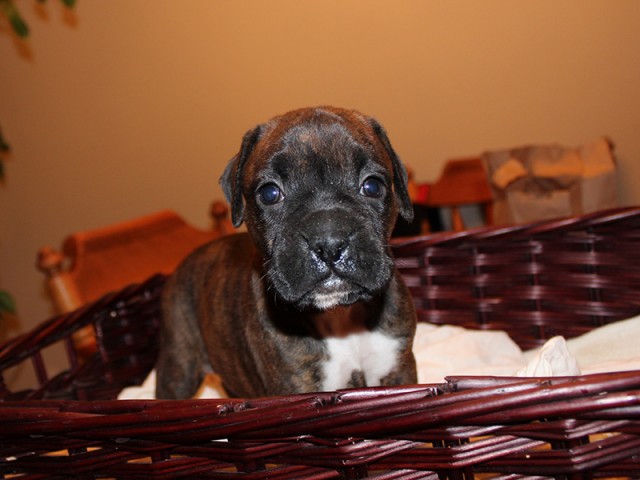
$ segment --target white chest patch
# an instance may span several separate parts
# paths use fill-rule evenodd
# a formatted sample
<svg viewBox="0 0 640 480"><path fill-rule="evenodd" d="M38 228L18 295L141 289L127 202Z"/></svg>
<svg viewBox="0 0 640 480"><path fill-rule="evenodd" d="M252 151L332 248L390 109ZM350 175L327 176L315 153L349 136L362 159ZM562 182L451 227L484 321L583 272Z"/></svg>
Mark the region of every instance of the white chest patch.
<svg viewBox="0 0 640 480"><path fill-rule="evenodd" d="M366 331L351 334L343 337L331 337L325 338L328 354L328 358L323 365L323 390L331 391L347 387L354 371L362 371L365 377L367 386L379 386L382 379L390 373L396 365L400 348L400 341L389 337L377 332L370 332Z"/></svg>

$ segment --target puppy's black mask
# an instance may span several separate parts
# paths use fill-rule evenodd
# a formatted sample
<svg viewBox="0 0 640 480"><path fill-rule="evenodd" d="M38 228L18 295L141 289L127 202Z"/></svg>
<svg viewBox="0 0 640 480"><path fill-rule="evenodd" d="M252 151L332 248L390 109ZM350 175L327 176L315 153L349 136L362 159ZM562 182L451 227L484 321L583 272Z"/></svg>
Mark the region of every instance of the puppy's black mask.
<svg viewBox="0 0 640 480"><path fill-rule="evenodd" d="M390 256L388 241L398 213L409 222L414 214L407 190L406 172L393 149L383 128L373 119L353 111L324 107L290 112L255 128L245 135L240 152L229 163L221 179L221 185L232 208L232 219L235 226L245 223L260 251L269 288L278 299L300 309L307 308L325 309L369 299L387 286L393 274L393 262Z"/></svg>

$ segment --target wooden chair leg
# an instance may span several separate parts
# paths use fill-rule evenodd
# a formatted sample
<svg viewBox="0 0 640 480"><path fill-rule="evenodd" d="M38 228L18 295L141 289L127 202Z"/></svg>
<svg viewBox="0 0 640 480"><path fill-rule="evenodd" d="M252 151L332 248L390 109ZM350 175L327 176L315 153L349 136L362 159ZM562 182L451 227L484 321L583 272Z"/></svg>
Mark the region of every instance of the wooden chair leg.
<svg viewBox="0 0 640 480"><path fill-rule="evenodd" d="M38 250L37 264L38 268L45 274L47 287L53 299L59 313L67 313L74 310L83 304L81 297L68 273L64 271L63 266L64 257L61 253L50 247L45 247ZM85 359L92 355L96 350L95 331L90 325L75 332L72 337L74 347L81 359Z"/></svg>
<svg viewBox="0 0 640 480"><path fill-rule="evenodd" d="M453 231L457 232L465 230L464 222L460 210L458 206L451 206L452 227Z"/></svg>

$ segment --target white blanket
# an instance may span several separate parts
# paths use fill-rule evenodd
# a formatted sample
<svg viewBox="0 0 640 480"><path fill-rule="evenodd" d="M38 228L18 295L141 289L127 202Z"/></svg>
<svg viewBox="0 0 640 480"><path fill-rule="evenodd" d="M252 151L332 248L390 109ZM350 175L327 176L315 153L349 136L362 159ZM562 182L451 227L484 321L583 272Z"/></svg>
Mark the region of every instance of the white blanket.
<svg viewBox="0 0 640 480"><path fill-rule="evenodd" d="M601 327L581 336L567 341L562 337L555 337L546 342L541 348L524 352L515 344L505 332L468 330L460 327L419 324L414 343L414 352L418 368L418 383L442 383L445 376L464 375L529 376L559 376L640 369L640 316ZM153 370L141 386L126 388L119 394L119 399L153 399L155 391L155 372ZM218 377L213 375L207 377L197 394L197 398L219 398L225 396Z"/></svg>

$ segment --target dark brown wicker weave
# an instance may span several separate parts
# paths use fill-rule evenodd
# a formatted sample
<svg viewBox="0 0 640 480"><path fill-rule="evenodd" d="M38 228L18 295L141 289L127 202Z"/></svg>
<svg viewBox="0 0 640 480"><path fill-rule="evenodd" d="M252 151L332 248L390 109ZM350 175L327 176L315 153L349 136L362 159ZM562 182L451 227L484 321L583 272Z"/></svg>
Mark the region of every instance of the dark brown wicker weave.
<svg viewBox="0 0 640 480"><path fill-rule="evenodd" d="M40 384L25 393L0 390L0 473L6 478L153 478L286 479L371 478L383 479L562 478L640 478L640 372L546 379L469 377L451 378L444 384L355 390L252 400L123 401L111 400L122 387L140 382L155 362L158 298L164 279L159 276L104 298L82 310L44 322L39 328L0 347L0 373L24 361L32 361ZM640 313L640 209L625 209L572 219L519 227L482 229L458 234L444 234L395 243L396 261L411 289L422 321L507 330L525 349L557 334L573 337L600 325ZM88 363L78 367L69 343L70 333L89 323L96 325L100 352ZM40 351L55 342L67 342L70 370L49 378Z"/></svg>

